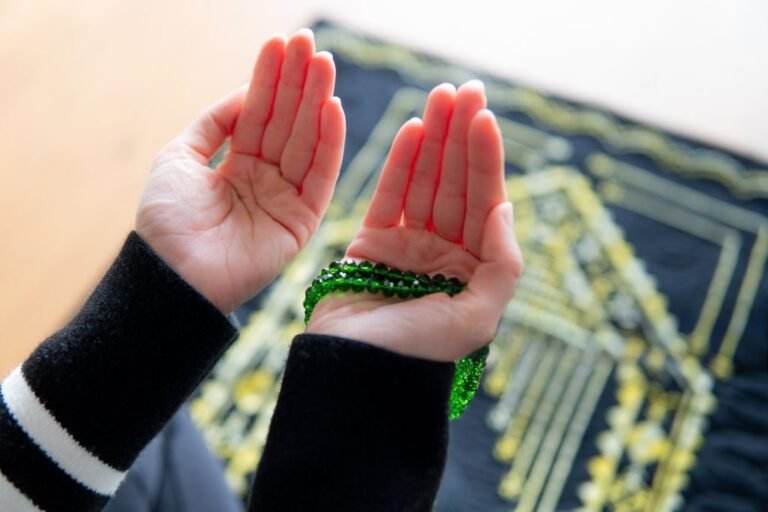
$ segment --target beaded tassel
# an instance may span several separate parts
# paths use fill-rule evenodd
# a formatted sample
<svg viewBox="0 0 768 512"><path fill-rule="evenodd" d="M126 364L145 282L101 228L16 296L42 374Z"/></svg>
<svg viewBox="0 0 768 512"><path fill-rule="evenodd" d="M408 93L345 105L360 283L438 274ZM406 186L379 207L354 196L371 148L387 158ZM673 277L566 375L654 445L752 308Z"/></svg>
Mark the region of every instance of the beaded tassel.
<svg viewBox="0 0 768 512"><path fill-rule="evenodd" d="M317 303L327 294L340 291L379 293L387 297L397 296L404 299L412 297L416 298L433 293L446 293L451 297L464 290L465 285L455 278L446 279L443 275L437 274L431 277L425 274L418 275L379 263L346 261L338 262L334 261L322 270L307 289L303 305L305 313L304 321L307 325ZM473 398L478 388L489 350L486 346L459 360L456 365L449 403L449 418L453 420L459 418Z"/></svg>
<svg viewBox="0 0 768 512"><path fill-rule="evenodd" d="M454 420L460 417L473 398L479 386L482 373L484 369L489 351L489 347L486 346L459 360L456 364L456 368L449 401L449 419Z"/></svg>

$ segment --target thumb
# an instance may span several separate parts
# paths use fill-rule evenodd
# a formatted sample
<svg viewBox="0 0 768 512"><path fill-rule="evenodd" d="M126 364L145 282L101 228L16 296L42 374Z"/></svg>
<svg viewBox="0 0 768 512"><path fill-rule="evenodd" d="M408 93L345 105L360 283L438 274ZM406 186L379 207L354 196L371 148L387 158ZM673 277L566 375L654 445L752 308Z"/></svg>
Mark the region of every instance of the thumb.
<svg viewBox="0 0 768 512"><path fill-rule="evenodd" d="M177 151L187 152L200 163L206 165L233 131L244 101L248 85L245 84L210 106L199 115L169 146Z"/></svg>
<svg viewBox="0 0 768 512"><path fill-rule="evenodd" d="M516 283L523 270L523 263L522 254L514 230L514 216L512 204L507 201L496 206L488 216L483 231L483 237L481 247L481 263L476 269L468 285L468 298L477 302L479 307L489 315L488 321L493 323L495 327L514 291Z"/></svg>

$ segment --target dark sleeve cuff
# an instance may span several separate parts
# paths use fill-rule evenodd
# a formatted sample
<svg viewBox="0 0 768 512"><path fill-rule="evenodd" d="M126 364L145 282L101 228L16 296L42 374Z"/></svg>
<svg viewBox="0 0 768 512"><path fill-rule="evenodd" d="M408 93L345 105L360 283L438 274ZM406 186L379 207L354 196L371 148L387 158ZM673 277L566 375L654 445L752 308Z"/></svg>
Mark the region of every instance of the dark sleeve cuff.
<svg viewBox="0 0 768 512"><path fill-rule="evenodd" d="M140 451L165 424L206 374L235 337L236 330L219 311L164 263L136 233L131 233L117 259L80 311L68 325L41 344L25 362L22 371L29 384L44 405L65 429L84 447L102 460L120 469L127 469Z"/></svg>
<svg viewBox="0 0 768 512"><path fill-rule="evenodd" d="M255 477L250 506L253 511L304 510L428 511L432 508L445 463L448 434L448 400L454 369L454 364L433 362L400 355L362 343L329 336L304 334L295 337L290 351L279 398L262 458Z"/></svg>

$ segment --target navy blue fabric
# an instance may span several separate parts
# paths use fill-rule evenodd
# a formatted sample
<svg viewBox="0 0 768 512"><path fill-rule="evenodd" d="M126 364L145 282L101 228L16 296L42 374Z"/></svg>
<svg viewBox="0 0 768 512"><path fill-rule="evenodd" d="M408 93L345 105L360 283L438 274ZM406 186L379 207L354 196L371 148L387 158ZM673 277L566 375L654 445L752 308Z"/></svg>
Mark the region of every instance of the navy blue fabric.
<svg viewBox="0 0 768 512"><path fill-rule="evenodd" d="M143 451L130 470L124 482L104 510L108 512L242 512L243 505L230 490L224 481L221 463L212 456L199 432L191 420L185 408L178 412L164 429Z"/></svg>
<svg viewBox="0 0 768 512"><path fill-rule="evenodd" d="M718 385L718 393L721 401L720 405L711 418L707 441L699 454L699 462L691 471L691 483L686 490L687 511L698 512L717 510L740 511L768 510L768 392L768 373L748 375L740 375Z"/></svg>

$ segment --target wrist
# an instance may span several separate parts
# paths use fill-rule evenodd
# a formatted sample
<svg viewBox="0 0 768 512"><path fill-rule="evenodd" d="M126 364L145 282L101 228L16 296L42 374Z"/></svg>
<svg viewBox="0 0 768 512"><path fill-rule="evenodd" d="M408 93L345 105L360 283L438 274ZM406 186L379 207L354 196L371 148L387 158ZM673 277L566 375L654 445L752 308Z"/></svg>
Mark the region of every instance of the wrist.
<svg viewBox="0 0 768 512"><path fill-rule="evenodd" d="M440 324L429 317L422 317L418 323L406 312L413 306L406 300L393 297L388 298L366 293L349 293L329 294L317 305L307 325L305 332L309 334L325 335L351 339L405 356L413 357L436 362L452 362L461 357L445 351L443 343L435 343L435 339L441 339L444 335Z"/></svg>
<svg viewBox="0 0 768 512"><path fill-rule="evenodd" d="M396 298L387 298L365 293L337 293L325 297L316 307L306 326L305 333L310 334L326 335L358 340L364 343L391 350L389 338L386 334L387 330L375 318L371 319L367 314L387 305L403 301ZM368 317L369 322L359 322L355 320L362 315ZM394 330L400 330L394 321Z"/></svg>
<svg viewBox="0 0 768 512"><path fill-rule="evenodd" d="M206 276L193 270L188 262L190 258L179 249L177 244L169 244L162 238L156 237L137 226L135 232L144 242L151 251L160 259L179 277L198 293L202 297L211 304L224 316L229 315L239 304L230 297L226 297L209 284L213 281L210 276Z"/></svg>

